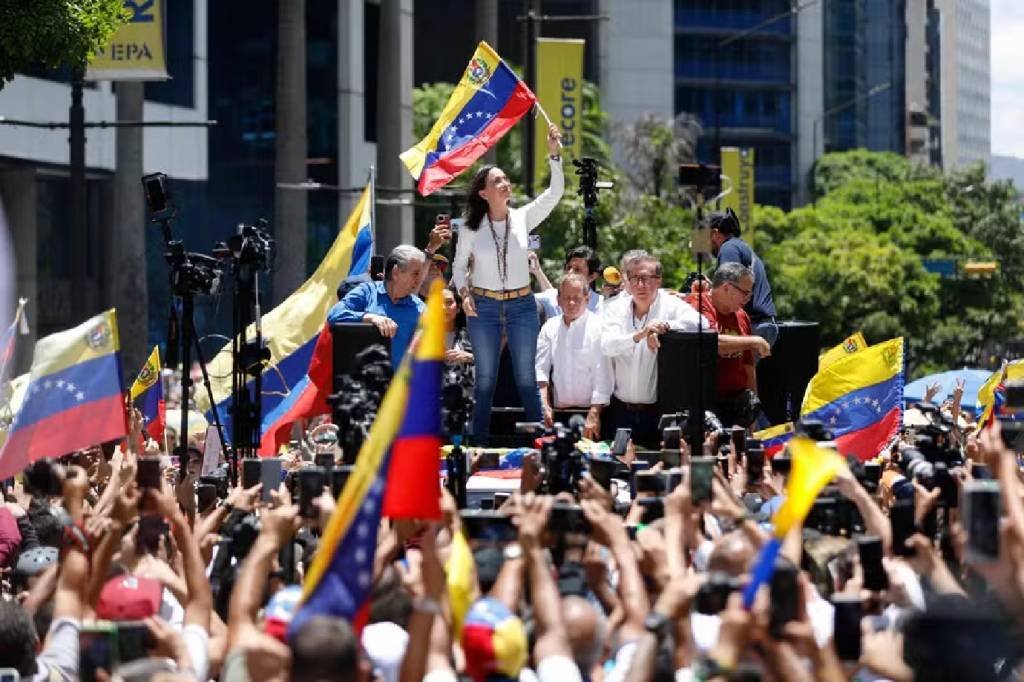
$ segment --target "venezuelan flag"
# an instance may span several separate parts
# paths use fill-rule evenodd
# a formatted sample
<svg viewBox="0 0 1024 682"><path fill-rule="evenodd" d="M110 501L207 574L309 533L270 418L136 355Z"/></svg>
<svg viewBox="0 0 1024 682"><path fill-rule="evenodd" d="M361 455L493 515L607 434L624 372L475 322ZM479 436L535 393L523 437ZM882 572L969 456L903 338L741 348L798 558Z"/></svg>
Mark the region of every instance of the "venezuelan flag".
<svg viewBox="0 0 1024 682"><path fill-rule="evenodd" d="M874 457L887 442L897 435L902 424L904 376L904 339L899 337L848 355L820 370L811 380L807 388L801 411L801 417L819 419L833 432L839 452L853 454L863 461Z"/></svg>
<svg viewBox="0 0 1024 682"><path fill-rule="evenodd" d="M516 122L536 104L536 96L516 74L486 42L480 42L459 83L428 135L415 145L401 154L401 159L417 183L420 194L426 196L449 182L469 167L508 132Z"/></svg>
<svg viewBox="0 0 1024 682"><path fill-rule="evenodd" d="M793 422L787 422L782 424L770 427L753 433L753 437L760 441L765 452L765 456L770 458L782 450L794 434Z"/></svg>
<svg viewBox="0 0 1024 682"><path fill-rule="evenodd" d="M297 402L307 399L313 383L309 375L314 356L314 349L319 345L328 311L337 301L337 289L344 277L367 273L373 249L373 235L371 221L371 188L367 186L325 257L312 276L283 302L262 317L263 335L271 352L271 360L262 377L262 430L265 442L267 433L280 431L284 440L271 442L259 451L264 455L276 454L277 447L288 439L282 427L292 424ZM227 437L231 434L231 388L232 366L231 343L227 343L208 365L214 399ZM199 391L196 398L200 408L207 411L211 408L205 391ZM255 332L251 326L246 332L250 338ZM326 402L319 414L326 413ZM326 391L330 392L329 377Z"/></svg>
<svg viewBox="0 0 1024 682"><path fill-rule="evenodd" d="M141 412L145 431L148 436L158 441L162 441L166 422L165 413L165 406L161 376L161 365L159 347L155 347L130 388L130 398L132 402Z"/></svg>
<svg viewBox="0 0 1024 682"><path fill-rule="evenodd" d="M328 615L345 618L361 625L367 615L371 590L378 525L392 487L400 479L409 479L410 472L403 467L412 466L426 478L417 481L404 480L405 490L414 492L420 501L429 487L440 518L437 461L440 442L436 434L432 440L428 431L434 423L440 429L440 372L434 373L431 364L443 357L443 350L438 353L438 338L443 349L444 319L441 292L443 285L439 280L430 291L427 310L421 317L422 336L415 352L406 354L384 397L376 418L357 457L355 467L339 497L304 582L301 606L289 628L290 637L313 615ZM405 452L397 457L398 466L393 466L391 449L397 435ZM413 460L428 459L434 475L429 478L427 466ZM436 409L430 401L431 391L437 397ZM430 512L409 507L409 513ZM436 376L436 388L430 381ZM430 416L436 411L436 422Z"/></svg>
<svg viewBox="0 0 1024 682"><path fill-rule="evenodd" d="M979 405L978 422L979 428L983 427L991 419L993 415L997 415L1005 399L1005 392L1000 388L1007 381L1024 379L1024 359L1017 359L1006 364L1001 369L993 373L979 389L977 395L977 401Z"/></svg>
<svg viewBox="0 0 1024 682"><path fill-rule="evenodd" d="M79 449L123 437L127 431L125 418L116 311L109 310L72 329L45 337L36 343L29 381L22 404L0 453L0 479L10 477L38 459L61 456Z"/></svg>
<svg viewBox="0 0 1024 682"><path fill-rule="evenodd" d="M819 370L821 370L847 355L860 351L868 347L868 344L863 336L862 332L858 331L844 339L842 342L819 356Z"/></svg>
<svg viewBox="0 0 1024 682"><path fill-rule="evenodd" d="M753 604L758 588L769 580L774 572L775 560L781 548L782 541L791 529L803 523L821 489L838 474L846 468L846 462L835 451L819 447L811 440L803 436L793 438L789 445L792 459L791 470L786 486L785 500L772 519L774 529L773 536L761 549L751 575L751 581L744 590L744 604L748 609Z"/></svg>

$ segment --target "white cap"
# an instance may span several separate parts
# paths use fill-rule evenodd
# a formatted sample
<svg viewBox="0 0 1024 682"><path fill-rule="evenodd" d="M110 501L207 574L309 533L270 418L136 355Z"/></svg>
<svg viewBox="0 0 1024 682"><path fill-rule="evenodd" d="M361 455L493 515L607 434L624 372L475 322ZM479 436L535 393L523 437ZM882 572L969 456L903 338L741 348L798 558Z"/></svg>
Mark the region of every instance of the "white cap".
<svg viewBox="0 0 1024 682"><path fill-rule="evenodd" d="M408 633L397 624L390 622L379 622L368 625L362 630L361 643L377 674L386 682L397 682L409 639Z"/></svg>

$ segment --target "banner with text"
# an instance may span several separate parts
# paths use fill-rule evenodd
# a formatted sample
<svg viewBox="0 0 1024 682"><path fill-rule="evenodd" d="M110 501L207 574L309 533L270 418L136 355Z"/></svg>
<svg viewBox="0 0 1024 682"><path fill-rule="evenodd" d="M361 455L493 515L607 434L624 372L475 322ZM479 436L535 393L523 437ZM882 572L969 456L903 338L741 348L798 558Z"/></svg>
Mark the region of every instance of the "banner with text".
<svg viewBox="0 0 1024 682"><path fill-rule="evenodd" d="M114 33L107 45L99 49L89 64L85 80L110 80L133 81L168 80L164 47L163 0L125 0L124 5L133 14L128 22Z"/></svg>
<svg viewBox="0 0 1024 682"><path fill-rule="evenodd" d="M578 159L581 153L582 101L584 40L538 38L536 46L536 68L537 80L535 92L541 105L560 129L562 134L563 154L566 164L572 159ZM541 119L535 127L535 168L534 176L539 186L548 175L547 126Z"/></svg>
<svg viewBox="0 0 1024 682"><path fill-rule="evenodd" d="M753 245L754 234L753 213L755 184L754 175L754 148L722 147L721 152L721 163L722 173L728 177L732 184L732 191L721 200L721 209L732 208L739 218L743 238L748 244Z"/></svg>

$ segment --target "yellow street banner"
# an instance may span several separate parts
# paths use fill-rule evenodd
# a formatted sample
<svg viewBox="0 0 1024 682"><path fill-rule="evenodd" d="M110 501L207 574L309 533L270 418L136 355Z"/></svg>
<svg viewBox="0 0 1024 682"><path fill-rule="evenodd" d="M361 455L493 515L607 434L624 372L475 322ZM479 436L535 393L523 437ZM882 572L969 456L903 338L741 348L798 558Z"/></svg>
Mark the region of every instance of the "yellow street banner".
<svg viewBox="0 0 1024 682"><path fill-rule="evenodd" d="M163 18L164 0L125 0L124 7L132 13L130 20L113 34L108 44L99 49L89 64L86 75L86 80L109 80L132 81L164 80L168 79L164 47L164 25Z"/></svg>
<svg viewBox="0 0 1024 682"><path fill-rule="evenodd" d="M753 211L755 186L754 171L754 148L723 147L720 152L722 173L728 177L732 184L732 191L721 200L722 211L731 207L739 219L744 241L753 246L754 238Z"/></svg>
<svg viewBox="0 0 1024 682"><path fill-rule="evenodd" d="M581 153L583 66L584 40L538 38L536 46L536 68L537 80L535 93L541 106L548 112L552 120L560 129L562 134L563 154L567 166L570 159L578 159ZM539 185L548 175L547 127L542 124L534 125L535 169L534 176Z"/></svg>

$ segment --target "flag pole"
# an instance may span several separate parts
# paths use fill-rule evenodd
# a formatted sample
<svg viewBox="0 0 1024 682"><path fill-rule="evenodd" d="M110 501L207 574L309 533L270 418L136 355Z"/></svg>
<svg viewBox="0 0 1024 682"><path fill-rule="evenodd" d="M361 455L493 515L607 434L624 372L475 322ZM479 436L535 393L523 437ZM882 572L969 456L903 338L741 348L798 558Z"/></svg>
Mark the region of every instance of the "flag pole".
<svg viewBox="0 0 1024 682"><path fill-rule="evenodd" d="M376 219L376 166L371 164L369 168L370 201L371 203L370 211L371 215L371 232L374 250L377 244L376 235L377 220Z"/></svg>

